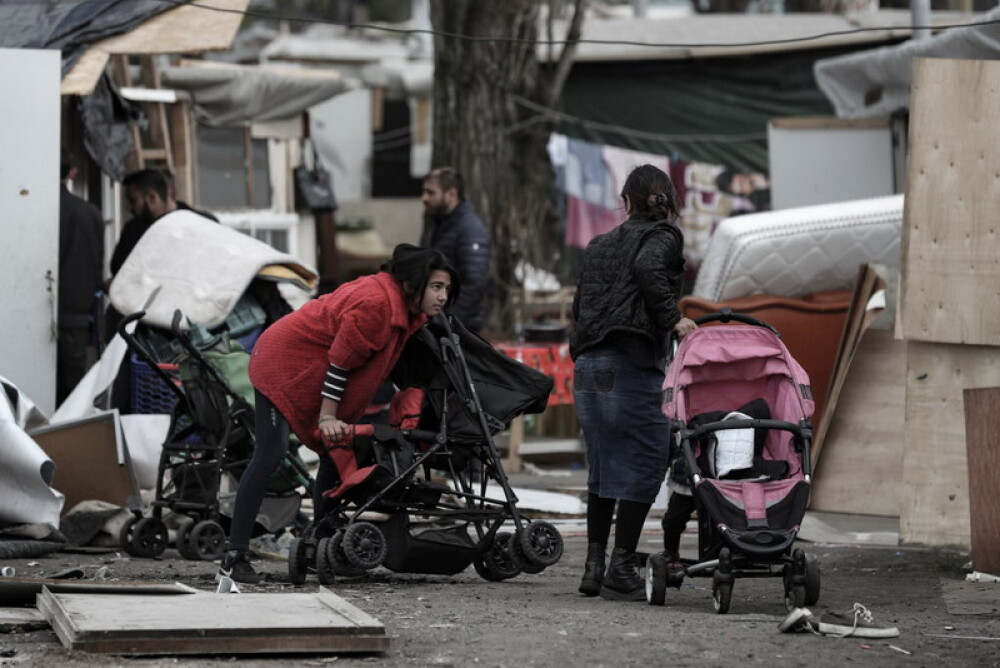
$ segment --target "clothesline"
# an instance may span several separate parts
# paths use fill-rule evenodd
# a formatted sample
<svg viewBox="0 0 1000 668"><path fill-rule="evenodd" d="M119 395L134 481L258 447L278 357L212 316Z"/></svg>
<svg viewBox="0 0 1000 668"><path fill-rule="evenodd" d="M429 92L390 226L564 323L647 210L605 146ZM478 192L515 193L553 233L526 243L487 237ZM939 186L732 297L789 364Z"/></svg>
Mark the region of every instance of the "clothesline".
<svg viewBox="0 0 1000 668"><path fill-rule="evenodd" d="M685 236L685 260L696 268L704 257L712 234L720 221L731 215L752 210L752 204L744 198L732 196L719 190L715 179L727 168L723 165L688 161L617 147L591 143L553 133L547 147L556 173L557 186L564 194L565 244L583 249L594 237L609 231L622 222L626 216L619 192L630 171L641 164L653 164L667 173L677 188L682 213L678 224Z"/></svg>

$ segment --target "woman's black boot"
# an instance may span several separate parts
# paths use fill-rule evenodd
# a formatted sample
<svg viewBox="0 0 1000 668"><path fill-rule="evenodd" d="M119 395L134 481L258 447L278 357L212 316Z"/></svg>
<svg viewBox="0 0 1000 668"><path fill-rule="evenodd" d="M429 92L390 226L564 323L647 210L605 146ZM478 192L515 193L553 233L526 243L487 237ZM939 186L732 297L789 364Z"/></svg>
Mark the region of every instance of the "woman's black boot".
<svg viewBox="0 0 1000 668"><path fill-rule="evenodd" d="M601 597L609 600L640 601L646 600L645 587L645 581L638 575L638 558L635 553L617 547L612 550L610 562L599 593Z"/></svg>
<svg viewBox="0 0 1000 668"><path fill-rule="evenodd" d="M587 596L596 596L600 593L602 584L604 578L606 545L599 543L589 543L584 573L579 588L579 592Z"/></svg>

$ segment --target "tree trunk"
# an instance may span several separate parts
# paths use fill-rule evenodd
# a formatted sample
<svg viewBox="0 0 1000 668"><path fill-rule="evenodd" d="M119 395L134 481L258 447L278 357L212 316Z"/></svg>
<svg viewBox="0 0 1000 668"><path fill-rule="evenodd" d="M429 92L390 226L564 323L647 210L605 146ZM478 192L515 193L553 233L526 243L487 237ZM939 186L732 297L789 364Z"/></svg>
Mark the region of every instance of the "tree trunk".
<svg viewBox="0 0 1000 668"><path fill-rule="evenodd" d="M553 174L546 148L552 122L517 103L521 99L548 106L559 96L568 67L555 63L543 70L535 54L541 3L536 0L505 0L501 2L478 2L474 0L431 0L431 19L435 32L435 81L433 103L433 167L452 166L465 176L466 197L490 229L493 237L492 278L488 310L488 327L507 333L512 325L511 296L520 287L514 272L520 260L551 271L560 256L562 246L552 199ZM575 0L576 11L581 12L582 0ZM563 55L569 59L573 51L565 49Z"/></svg>

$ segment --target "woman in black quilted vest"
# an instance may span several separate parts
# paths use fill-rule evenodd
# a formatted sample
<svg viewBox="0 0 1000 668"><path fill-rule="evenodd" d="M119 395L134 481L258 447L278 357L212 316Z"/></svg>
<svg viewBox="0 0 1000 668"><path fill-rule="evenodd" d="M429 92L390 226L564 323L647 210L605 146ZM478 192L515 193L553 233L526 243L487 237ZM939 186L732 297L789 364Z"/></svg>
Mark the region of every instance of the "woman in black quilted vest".
<svg viewBox="0 0 1000 668"><path fill-rule="evenodd" d="M612 231L594 238L587 248L572 308L576 324L569 347L575 363L574 390L577 412L583 428L588 458L588 553L580 593L615 600L645 600L644 581L639 575L636 551L643 524L665 478L669 451L669 425L660 408L667 338L672 330L682 337L697 327L690 319L682 318L677 305L684 269L682 234L675 224L678 213L677 193L667 174L650 164L632 170L620 193L629 218ZM617 509L614 547L605 572L606 548Z"/></svg>

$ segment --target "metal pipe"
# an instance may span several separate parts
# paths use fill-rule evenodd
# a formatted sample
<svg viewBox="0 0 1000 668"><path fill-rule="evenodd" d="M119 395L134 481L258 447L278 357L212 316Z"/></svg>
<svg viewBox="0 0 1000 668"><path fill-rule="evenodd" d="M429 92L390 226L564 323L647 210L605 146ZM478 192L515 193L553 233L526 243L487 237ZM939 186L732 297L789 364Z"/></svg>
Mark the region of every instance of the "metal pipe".
<svg viewBox="0 0 1000 668"><path fill-rule="evenodd" d="M911 22L913 27L912 40L923 40L931 37L930 20L930 0L910 0L911 18Z"/></svg>

